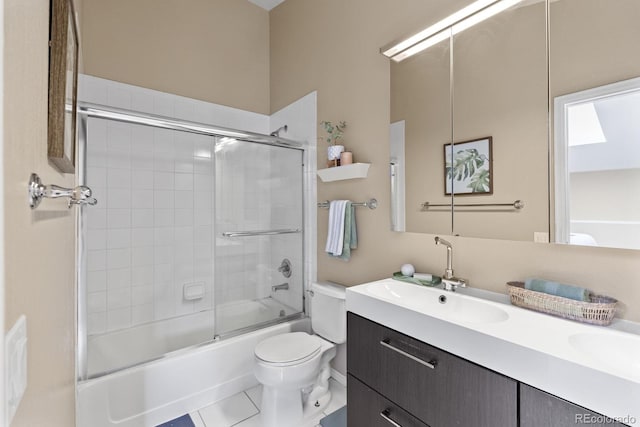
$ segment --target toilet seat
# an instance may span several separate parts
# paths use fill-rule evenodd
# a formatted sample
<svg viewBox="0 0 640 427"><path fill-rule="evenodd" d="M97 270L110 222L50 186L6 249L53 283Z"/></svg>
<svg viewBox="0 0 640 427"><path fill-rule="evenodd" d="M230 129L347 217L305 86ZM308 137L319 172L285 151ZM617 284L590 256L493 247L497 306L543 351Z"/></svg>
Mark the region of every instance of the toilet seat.
<svg viewBox="0 0 640 427"><path fill-rule="evenodd" d="M255 349L255 356L260 360L274 366L289 366L303 363L313 358L319 354L322 346L322 341L316 337L303 332L294 332L274 336L263 341L258 344Z"/></svg>

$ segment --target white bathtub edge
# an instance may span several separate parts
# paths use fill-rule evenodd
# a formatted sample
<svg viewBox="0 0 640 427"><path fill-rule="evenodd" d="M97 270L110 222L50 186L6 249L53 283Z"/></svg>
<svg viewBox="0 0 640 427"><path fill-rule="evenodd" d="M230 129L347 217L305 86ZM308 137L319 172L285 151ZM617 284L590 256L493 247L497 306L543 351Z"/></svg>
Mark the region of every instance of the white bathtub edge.
<svg viewBox="0 0 640 427"><path fill-rule="evenodd" d="M266 337L295 330L310 328L308 318L280 324L198 348L190 352L80 383L77 388L77 427L127 427L154 426L196 410L259 384L253 374L253 349L257 343ZM214 365L216 361L224 360L223 370L216 369Z"/></svg>

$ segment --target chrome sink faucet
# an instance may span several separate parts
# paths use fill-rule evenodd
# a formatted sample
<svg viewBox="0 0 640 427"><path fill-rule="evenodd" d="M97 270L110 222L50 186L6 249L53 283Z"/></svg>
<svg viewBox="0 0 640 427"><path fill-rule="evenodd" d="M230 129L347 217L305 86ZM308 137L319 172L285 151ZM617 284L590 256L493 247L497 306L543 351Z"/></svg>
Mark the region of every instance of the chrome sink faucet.
<svg viewBox="0 0 640 427"><path fill-rule="evenodd" d="M458 278L454 276L453 267L452 268L453 259L452 244L446 240L445 240L437 236L435 238L435 244L438 245L442 244L446 246L447 252L447 263L444 275L442 279L443 288L448 291L455 291L459 287L466 287L467 283L465 279Z"/></svg>

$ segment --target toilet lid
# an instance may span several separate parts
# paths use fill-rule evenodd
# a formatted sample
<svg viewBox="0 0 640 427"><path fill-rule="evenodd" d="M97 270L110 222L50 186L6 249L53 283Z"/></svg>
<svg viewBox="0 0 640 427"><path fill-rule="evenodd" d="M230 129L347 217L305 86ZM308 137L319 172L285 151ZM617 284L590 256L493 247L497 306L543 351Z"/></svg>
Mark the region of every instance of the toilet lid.
<svg viewBox="0 0 640 427"><path fill-rule="evenodd" d="M258 344L255 349L255 356L268 363L286 364L304 360L316 355L320 350L322 342L315 337L304 332L294 332L274 336L263 341Z"/></svg>

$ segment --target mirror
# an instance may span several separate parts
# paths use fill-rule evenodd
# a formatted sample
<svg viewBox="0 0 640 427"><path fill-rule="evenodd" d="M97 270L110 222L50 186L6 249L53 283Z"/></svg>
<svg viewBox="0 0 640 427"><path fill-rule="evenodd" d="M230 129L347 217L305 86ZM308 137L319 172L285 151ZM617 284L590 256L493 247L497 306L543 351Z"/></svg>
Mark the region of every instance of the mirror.
<svg viewBox="0 0 640 427"><path fill-rule="evenodd" d="M391 93L390 162L392 182L392 229L396 231L407 231L440 234L452 234L451 197L444 194L445 178L443 171L443 145L452 140L452 117L450 89L450 40L448 38L417 55L398 63L391 61ZM430 213L427 222L421 207L426 200L446 206Z"/></svg>
<svg viewBox="0 0 640 427"><path fill-rule="evenodd" d="M640 62L634 48L640 40L640 26L636 22L640 12L638 0L551 0L547 2L534 0L521 2L497 15L455 34L447 40L399 63L391 62L391 153L392 197L392 229L399 231L454 234L471 237L544 242L549 241L577 244L594 244L586 235L591 235L598 246L633 247L626 243L605 237L615 225L585 228L577 223L605 221L640 223L631 213L640 212L640 202L622 207L619 182L609 189L610 179L600 179L601 192L598 196L613 214L604 220L603 214L583 210L586 200L577 198L579 193L593 195L594 184L572 171L566 173L575 189L561 194L557 187L558 148L548 149L559 142L552 137L557 134L554 124L554 104L557 98L640 76ZM445 195L444 144L475 140L491 137L490 191L454 195L455 210L451 210L451 199ZM460 171L473 155L455 144L452 156ZM630 115L628 103L618 102L627 106L625 112L614 112L596 103L596 114L621 117ZM559 200L566 200L564 211L573 214L557 220ZM612 120L605 125L611 134L621 120ZM452 71L451 92L446 92L449 83L445 71ZM625 184L632 184L631 171L626 171ZM512 208L517 199L525 203L522 209ZM399 154L399 147L404 147L404 165ZM567 163L573 152L581 148L567 150ZM423 208L423 202L430 202L428 210ZM547 52L547 24L550 48ZM450 58L453 70L445 66ZM452 126L448 137L445 126ZM439 76L429 83L423 80ZM580 238L570 239L571 232Z"/></svg>
<svg viewBox="0 0 640 427"><path fill-rule="evenodd" d="M533 241L535 233L548 233L548 114L546 50L546 18L545 1L531 3L523 2L454 36L453 45L454 82L453 89L453 137L455 142L492 137L491 176L491 193L461 193L455 195L455 209L453 215L454 233L461 236L499 239ZM463 204L486 204L495 206L477 207L456 207ZM511 204L520 199L524 204L523 209L515 209Z"/></svg>
<svg viewBox="0 0 640 427"><path fill-rule="evenodd" d="M640 123L640 61L638 57L640 2L633 0L560 0L550 5L551 63L550 73L553 119L555 180L554 185L554 205L553 242L635 249L640 249Z"/></svg>

